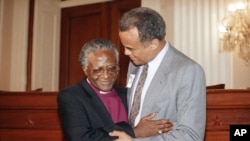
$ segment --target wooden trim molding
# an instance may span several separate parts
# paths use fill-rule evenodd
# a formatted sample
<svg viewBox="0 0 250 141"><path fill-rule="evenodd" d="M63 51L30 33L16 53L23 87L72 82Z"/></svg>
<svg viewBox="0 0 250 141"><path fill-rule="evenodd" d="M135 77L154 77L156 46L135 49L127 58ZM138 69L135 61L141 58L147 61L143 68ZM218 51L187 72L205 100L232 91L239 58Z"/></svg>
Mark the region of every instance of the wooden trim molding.
<svg viewBox="0 0 250 141"><path fill-rule="evenodd" d="M30 91L31 89L32 72L32 57L33 41L33 29L34 13L34 0L30 0L29 7L29 21L28 25L29 23L28 30L28 39L27 56L27 70L26 91Z"/></svg>

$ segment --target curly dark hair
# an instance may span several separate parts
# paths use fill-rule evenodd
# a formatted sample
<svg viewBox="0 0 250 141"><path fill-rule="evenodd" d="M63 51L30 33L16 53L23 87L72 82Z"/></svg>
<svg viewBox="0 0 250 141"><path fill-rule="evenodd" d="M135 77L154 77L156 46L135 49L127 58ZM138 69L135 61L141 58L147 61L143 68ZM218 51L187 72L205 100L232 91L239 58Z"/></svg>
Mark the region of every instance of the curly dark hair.
<svg viewBox="0 0 250 141"><path fill-rule="evenodd" d="M125 13L122 17L119 24L119 30L122 31L126 31L134 27L136 27L138 30L139 34L139 38L142 43L145 43L154 39L162 40L165 38L166 32L166 27L165 22L161 15L159 13L152 9L145 7L140 7L131 10Z"/></svg>

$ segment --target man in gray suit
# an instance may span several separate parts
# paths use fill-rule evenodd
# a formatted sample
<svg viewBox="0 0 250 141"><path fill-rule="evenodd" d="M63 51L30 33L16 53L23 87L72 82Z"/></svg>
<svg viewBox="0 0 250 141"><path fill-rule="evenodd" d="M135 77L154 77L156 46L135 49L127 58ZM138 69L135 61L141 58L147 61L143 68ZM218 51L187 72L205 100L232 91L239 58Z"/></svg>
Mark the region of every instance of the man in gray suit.
<svg viewBox="0 0 250 141"><path fill-rule="evenodd" d="M138 114L136 113L135 120L131 124L136 128L140 118L152 113L154 114L154 119L169 119L173 124L173 130L165 132L160 129L158 131L158 135L150 137L140 137L132 138L123 132L119 131L110 132L110 136L120 136L116 141L181 141L203 141L204 139L206 118L206 85L204 72L201 66L194 61L173 47L169 42L165 40L166 30L165 23L160 14L153 10L145 7L141 7L139 8L135 8L124 14L120 21L119 30L119 35L122 43L125 48L125 55L129 56L131 60L129 66L127 78L128 96L129 118L131 118L134 114L133 101L138 101L139 109ZM144 85L138 100L137 93L137 85ZM140 80L140 74L147 78L144 80ZM143 70L148 65L145 76Z"/></svg>

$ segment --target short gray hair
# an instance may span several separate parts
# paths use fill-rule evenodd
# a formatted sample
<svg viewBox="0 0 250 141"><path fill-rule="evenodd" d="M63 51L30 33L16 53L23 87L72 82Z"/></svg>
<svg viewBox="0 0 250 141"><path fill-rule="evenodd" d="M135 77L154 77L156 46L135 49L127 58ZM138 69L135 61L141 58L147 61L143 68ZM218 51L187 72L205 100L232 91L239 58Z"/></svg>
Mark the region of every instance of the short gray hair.
<svg viewBox="0 0 250 141"><path fill-rule="evenodd" d="M111 41L103 39L94 39L84 44L80 52L79 59L80 65L83 67L87 67L88 65L89 59L88 61L88 56L90 53L102 50L109 50L115 53L116 61L117 65L119 62L119 55L118 51L116 47Z"/></svg>

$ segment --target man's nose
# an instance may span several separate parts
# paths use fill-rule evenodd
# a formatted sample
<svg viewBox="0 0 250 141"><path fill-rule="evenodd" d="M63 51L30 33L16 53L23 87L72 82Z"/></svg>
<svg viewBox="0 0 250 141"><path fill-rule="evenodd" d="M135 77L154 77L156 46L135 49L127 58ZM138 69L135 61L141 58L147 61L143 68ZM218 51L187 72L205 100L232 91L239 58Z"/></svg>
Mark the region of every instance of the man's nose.
<svg viewBox="0 0 250 141"><path fill-rule="evenodd" d="M107 78L108 78L110 74L109 73L106 69L104 69L101 75L102 77Z"/></svg>

